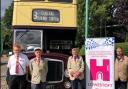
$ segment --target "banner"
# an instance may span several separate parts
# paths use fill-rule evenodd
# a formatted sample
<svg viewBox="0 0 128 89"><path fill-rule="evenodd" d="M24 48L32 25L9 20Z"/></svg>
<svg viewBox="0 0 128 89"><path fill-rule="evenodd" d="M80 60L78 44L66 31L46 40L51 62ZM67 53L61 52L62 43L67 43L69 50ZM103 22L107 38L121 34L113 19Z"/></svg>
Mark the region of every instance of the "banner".
<svg viewBox="0 0 128 89"><path fill-rule="evenodd" d="M115 88L114 81L114 49L115 39L110 37L108 38L87 38L85 44L86 52L85 56L86 54L86 89L115 89L114 86Z"/></svg>

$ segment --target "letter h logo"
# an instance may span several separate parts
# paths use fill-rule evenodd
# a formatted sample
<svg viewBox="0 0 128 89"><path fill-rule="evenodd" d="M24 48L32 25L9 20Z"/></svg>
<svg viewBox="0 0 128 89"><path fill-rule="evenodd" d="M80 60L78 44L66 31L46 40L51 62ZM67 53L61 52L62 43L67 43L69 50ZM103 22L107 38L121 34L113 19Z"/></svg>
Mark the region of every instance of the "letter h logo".
<svg viewBox="0 0 128 89"><path fill-rule="evenodd" d="M96 59L91 59L90 62L90 78L91 80L95 80L102 79L104 81L109 81L110 79L110 61L107 59L103 59L103 66L97 66L96 63Z"/></svg>

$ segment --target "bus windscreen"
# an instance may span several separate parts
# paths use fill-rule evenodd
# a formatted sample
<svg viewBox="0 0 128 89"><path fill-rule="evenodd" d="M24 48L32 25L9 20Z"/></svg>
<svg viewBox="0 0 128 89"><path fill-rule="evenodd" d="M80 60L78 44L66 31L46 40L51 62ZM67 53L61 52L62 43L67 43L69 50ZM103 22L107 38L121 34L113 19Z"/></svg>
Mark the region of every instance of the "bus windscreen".
<svg viewBox="0 0 128 89"><path fill-rule="evenodd" d="M14 38L14 42L20 44L22 46L22 50L25 52L30 52L34 51L34 48L37 47L41 47L42 49L41 41L42 43L42 31L37 30L39 31L33 30L28 30L30 31L26 30L15 30L14 35L15 33Z"/></svg>

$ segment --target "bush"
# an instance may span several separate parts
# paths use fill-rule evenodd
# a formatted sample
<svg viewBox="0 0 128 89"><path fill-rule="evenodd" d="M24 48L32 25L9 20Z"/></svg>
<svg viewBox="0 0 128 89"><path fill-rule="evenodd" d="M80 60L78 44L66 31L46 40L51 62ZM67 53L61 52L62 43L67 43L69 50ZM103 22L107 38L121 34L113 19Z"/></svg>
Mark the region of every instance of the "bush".
<svg viewBox="0 0 128 89"><path fill-rule="evenodd" d="M83 55L81 56L85 55L85 47L84 46L86 45L83 45L82 48L79 49L79 55Z"/></svg>

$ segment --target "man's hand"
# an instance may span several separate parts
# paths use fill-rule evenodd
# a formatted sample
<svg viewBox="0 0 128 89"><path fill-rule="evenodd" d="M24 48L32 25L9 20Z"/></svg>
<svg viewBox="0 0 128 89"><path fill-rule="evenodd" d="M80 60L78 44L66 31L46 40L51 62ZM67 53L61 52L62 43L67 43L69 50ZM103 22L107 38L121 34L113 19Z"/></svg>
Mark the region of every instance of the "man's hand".
<svg viewBox="0 0 128 89"><path fill-rule="evenodd" d="M75 74L72 70L70 73L70 75L74 77L74 73Z"/></svg>
<svg viewBox="0 0 128 89"><path fill-rule="evenodd" d="M77 71L77 73L76 71L74 76L77 78L81 75L81 72Z"/></svg>
<svg viewBox="0 0 128 89"><path fill-rule="evenodd" d="M75 72L73 76L73 77L78 78L78 76Z"/></svg>
<svg viewBox="0 0 128 89"><path fill-rule="evenodd" d="M72 77L78 78L81 74L82 73L78 71L76 72L71 71L70 74Z"/></svg>

